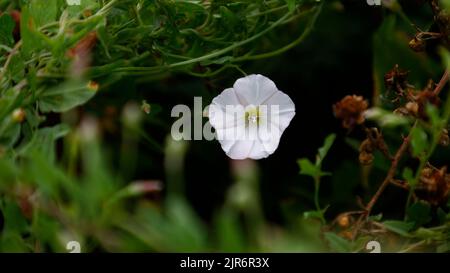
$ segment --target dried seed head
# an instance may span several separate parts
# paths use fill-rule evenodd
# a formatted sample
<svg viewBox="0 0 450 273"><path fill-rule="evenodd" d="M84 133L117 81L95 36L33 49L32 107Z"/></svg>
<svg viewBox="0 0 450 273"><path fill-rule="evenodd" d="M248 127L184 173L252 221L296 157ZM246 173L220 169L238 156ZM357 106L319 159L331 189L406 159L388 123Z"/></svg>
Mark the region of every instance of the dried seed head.
<svg viewBox="0 0 450 273"><path fill-rule="evenodd" d="M344 128L351 129L356 125L362 124L365 120L363 113L368 107L368 102L361 96L352 95L352 96L348 95L334 105L333 106L333 110L335 115L337 119L342 119L342 125Z"/></svg>
<svg viewBox="0 0 450 273"><path fill-rule="evenodd" d="M428 202L434 206L438 206L446 204L449 196L450 188L450 176L447 172L447 167L443 167L439 169L430 166L423 169L417 186L415 192L419 198Z"/></svg>
<svg viewBox="0 0 450 273"><path fill-rule="evenodd" d="M418 107L417 112L417 116L422 119L427 120L428 116L426 112L426 108L428 104L431 104L435 106L439 106L441 103L441 101L437 94L434 92L432 87L430 83L423 91L414 96L414 101L417 103ZM434 82L432 85L434 86Z"/></svg>
<svg viewBox="0 0 450 273"><path fill-rule="evenodd" d="M407 88L408 85L407 80L408 72L404 70L401 70L398 65L395 65L394 68L385 74L384 79L385 85L388 90L392 90L396 92L398 96L404 96L404 92L403 90Z"/></svg>

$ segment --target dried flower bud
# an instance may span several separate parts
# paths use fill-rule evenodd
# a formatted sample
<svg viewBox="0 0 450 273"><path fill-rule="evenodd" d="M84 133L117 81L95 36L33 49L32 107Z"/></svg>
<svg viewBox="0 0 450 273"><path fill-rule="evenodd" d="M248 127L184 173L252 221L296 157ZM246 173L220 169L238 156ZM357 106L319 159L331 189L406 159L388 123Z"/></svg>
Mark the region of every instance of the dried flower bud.
<svg viewBox="0 0 450 273"><path fill-rule="evenodd" d="M333 110L335 115L337 119L342 119L342 126L345 128L352 129L356 125L362 124L365 120L363 113L368 107L368 102L361 96L352 95L352 96L348 95L334 105L333 106Z"/></svg>
<svg viewBox="0 0 450 273"><path fill-rule="evenodd" d="M413 51L417 52L421 52L425 51L426 47L426 42L423 40L416 37L415 37L409 42L409 46Z"/></svg>
<svg viewBox="0 0 450 273"><path fill-rule="evenodd" d="M439 140L439 144L443 146L448 146L450 142L450 137L449 139L448 131L447 129L443 129L441 133L440 139Z"/></svg>
<svg viewBox="0 0 450 273"><path fill-rule="evenodd" d="M342 228L346 228L349 227L350 223L350 218L349 216L344 214L345 215L340 215L337 220L338 225Z"/></svg>
<svg viewBox="0 0 450 273"><path fill-rule="evenodd" d="M434 206L439 206L447 203L450 191L450 175L446 174L447 168L445 167L438 169L431 166L423 169L417 186L415 192L419 198L428 202Z"/></svg>
<svg viewBox="0 0 450 273"><path fill-rule="evenodd" d="M419 110L419 106L418 103L414 102L408 102L405 106L405 107L409 114L414 115L412 116L417 116Z"/></svg>
<svg viewBox="0 0 450 273"><path fill-rule="evenodd" d="M366 165L370 165L373 161L374 157L373 154L374 150L373 143L369 140L371 139L365 139L361 144L359 150L359 160L361 164Z"/></svg>
<svg viewBox="0 0 450 273"><path fill-rule="evenodd" d="M391 70L385 74L384 79L385 85L388 90L393 90L398 94L396 95L403 96L404 94L403 88L405 90L408 85L407 80L408 72L400 69L398 65L394 65L396 66Z"/></svg>

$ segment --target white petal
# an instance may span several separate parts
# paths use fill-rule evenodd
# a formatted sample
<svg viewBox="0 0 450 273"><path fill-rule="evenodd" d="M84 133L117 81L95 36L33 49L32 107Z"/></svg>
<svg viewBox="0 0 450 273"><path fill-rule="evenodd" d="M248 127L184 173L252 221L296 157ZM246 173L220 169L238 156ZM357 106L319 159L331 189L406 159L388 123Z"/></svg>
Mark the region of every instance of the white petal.
<svg viewBox="0 0 450 273"><path fill-rule="evenodd" d="M223 92L213 99L212 103L223 107L224 110L227 105L239 105L241 104L233 88L227 88L229 89L225 89Z"/></svg>
<svg viewBox="0 0 450 273"><path fill-rule="evenodd" d="M265 76L259 75L250 75L246 77L238 79L233 86L235 90L239 100L241 104L245 106L250 105L259 105L261 104L275 94L278 90L274 82Z"/></svg>
<svg viewBox="0 0 450 273"><path fill-rule="evenodd" d="M269 122L276 123L279 127L281 134L288 126L295 115L295 105L288 95L280 91L279 91L267 100L264 104L266 105L269 112L268 116L273 117Z"/></svg>

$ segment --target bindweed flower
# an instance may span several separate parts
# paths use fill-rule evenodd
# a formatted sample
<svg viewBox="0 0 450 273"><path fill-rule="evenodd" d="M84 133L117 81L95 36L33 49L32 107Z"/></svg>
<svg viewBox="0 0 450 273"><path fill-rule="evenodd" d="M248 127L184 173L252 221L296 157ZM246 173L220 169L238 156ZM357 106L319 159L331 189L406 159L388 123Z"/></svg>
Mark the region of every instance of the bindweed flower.
<svg viewBox="0 0 450 273"><path fill-rule="evenodd" d="M289 124L295 114L295 105L288 95L278 90L274 82L268 78L261 75L250 75L236 81L233 87L225 90L218 96L214 98L209 108L209 120L211 125L216 131L217 137L223 149L228 156L233 159L260 159L265 158L272 154L277 149L282 134Z"/></svg>

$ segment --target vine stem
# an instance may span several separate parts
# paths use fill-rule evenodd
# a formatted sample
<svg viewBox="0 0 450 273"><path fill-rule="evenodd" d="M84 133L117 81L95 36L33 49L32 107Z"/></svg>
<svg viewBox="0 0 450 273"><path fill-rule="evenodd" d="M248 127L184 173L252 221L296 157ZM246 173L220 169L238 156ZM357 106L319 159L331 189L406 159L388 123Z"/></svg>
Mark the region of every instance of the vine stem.
<svg viewBox="0 0 450 273"><path fill-rule="evenodd" d="M102 66L96 67L92 67L91 70L94 70L96 75L101 75L113 72L117 73L140 74L144 75L148 74L165 72L171 69L185 66L197 63L218 57L226 53L251 42L263 36L270 31L281 25L289 18L293 15L295 11L289 11L283 16L268 27L260 32L244 40L235 43L229 46L202 56L162 66L142 67L117 67L107 71ZM300 13L302 16L308 14L314 10L316 12L313 17L313 18L301 36L291 43L273 52L271 52L253 56L245 56L232 60L232 62L237 62L252 59L257 59L275 56L288 50L295 46L304 40L311 30L312 26L321 10L321 4L317 7L315 7L310 10Z"/></svg>

